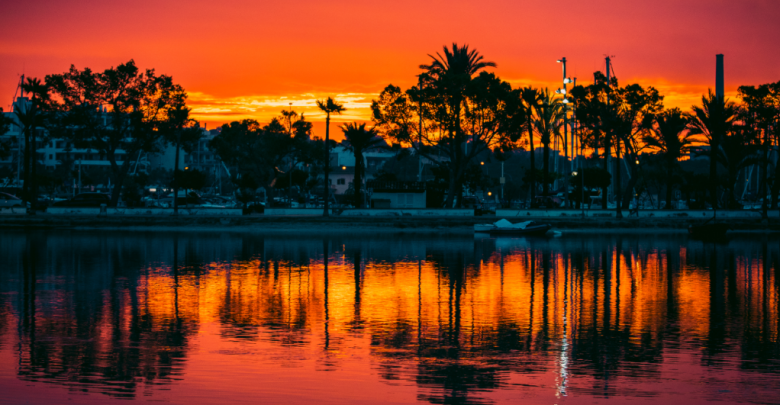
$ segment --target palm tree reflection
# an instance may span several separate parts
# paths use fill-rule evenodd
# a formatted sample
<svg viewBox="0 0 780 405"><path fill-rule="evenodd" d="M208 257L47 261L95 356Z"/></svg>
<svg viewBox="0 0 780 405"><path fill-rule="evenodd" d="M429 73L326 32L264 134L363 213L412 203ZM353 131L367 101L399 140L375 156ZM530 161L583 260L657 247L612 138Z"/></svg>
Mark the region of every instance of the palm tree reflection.
<svg viewBox="0 0 780 405"><path fill-rule="evenodd" d="M44 381L96 391L114 396L135 397L144 384L166 385L183 376L194 337L211 323L217 324L221 338L239 345L260 341L285 348L317 347L314 370L337 371L364 354L381 379L416 384L419 399L437 403L482 403L496 390L543 385L534 381L554 374L557 395L615 396L628 383L636 395L653 395L647 381L659 381L668 350L697 349L704 367L726 367L737 350L741 368L777 374L778 350L778 250L776 240L733 241L727 246L706 244L677 237L654 238L625 236L551 239L445 239L326 237L293 239L252 236L161 235L121 236L62 236L31 233L20 239L0 234L0 253L9 258L9 272L0 272L0 290L18 292L14 299L0 293L0 346L8 335L17 336L18 378L29 381Z"/></svg>

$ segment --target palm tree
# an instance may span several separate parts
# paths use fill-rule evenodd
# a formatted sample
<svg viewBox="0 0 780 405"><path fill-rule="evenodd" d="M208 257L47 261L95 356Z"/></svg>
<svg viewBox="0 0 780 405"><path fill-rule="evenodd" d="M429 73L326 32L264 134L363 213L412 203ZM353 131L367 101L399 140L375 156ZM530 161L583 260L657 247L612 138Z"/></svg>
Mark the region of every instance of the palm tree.
<svg viewBox="0 0 780 405"><path fill-rule="evenodd" d="M420 68L428 71L428 73L439 77L443 76L464 75L469 78L485 68L498 66L493 62L487 61L483 61L483 56L479 54L476 50L469 50L469 45L459 46L453 42L451 51L446 46L443 48L444 56L438 53L435 56L428 54L433 60L430 65L420 65Z"/></svg>
<svg viewBox="0 0 780 405"><path fill-rule="evenodd" d="M484 61L482 56L475 49L470 50L468 45L460 46L453 42L451 49L443 46L443 54L429 55L433 61L428 65L420 65L432 83L446 99L445 103L448 107L445 126L451 137L451 158L455 168L462 169L468 166L469 159L466 155L467 138L463 131L461 121L466 88L473 76L488 67L497 67L494 62ZM451 207L456 194L460 195L462 191L463 175L464 170L460 170L461 174L452 173L450 180L450 188L445 206ZM458 198L458 206L462 206L462 198Z"/></svg>
<svg viewBox="0 0 780 405"><path fill-rule="evenodd" d="M331 113L340 114L347 109L341 104L334 101L332 97L328 97L325 101L317 100L317 105L319 109L326 113L325 159L324 162L325 168L324 184L325 188L324 207L323 217L329 217L329 207L330 187L329 180L330 158L329 154L330 150L329 137L329 131L330 117Z"/></svg>
<svg viewBox="0 0 780 405"><path fill-rule="evenodd" d="M20 108L15 108L14 112L22 126L22 131L25 135L24 171L25 175L25 181L23 187L23 197L32 207L37 200L37 184L36 179L37 163L37 129L41 124L42 112L49 101L49 93L50 89L48 85L42 82L37 78L27 78L26 82L22 83L22 89L30 94L30 103Z"/></svg>
<svg viewBox="0 0 780 405"><path fill-rule="evenodd" d="M755 142L757 137L760 143L760 137L756 130L749 126L740 125L733 128L735 129L721 139L721 145L716 156L717 160L727 168L727 176L725 183L727 194L727 208L732 209L737 208L736 184L740 170L752 165L758 164L761 160L760 155L761 146Z"/></svg>
<svg viewBox="0 0 780 405"><path fill-rule="evenodd" d="M704 137L703 141L710 145L709 155L710 159L709 175L710 197L713 208L717 208L717 156L721 147L721 140L732 131L738 110L735 104L715 95L708 89L708 96L702 96L702 106L692 106L693 113L689 114L689 122L688 127L690 136L700 135Z"/></svg>
<svg viewBox="0 0 780 405"><path fill-rule="evenodd" d="M534 121L534 112L538 112L541 100L539 90L531 87L522 88L522 98L526 108L527 126L530 150L530 164L531 168L530 172L531 192L531 203L533 203L535 199L536 185L535 172L536 168L535 163L534 140L533 134L534 130L533 119Z"/></svg>
<svg viewBox="0 0 780 405"><path fill-rule="evenodd" d="M539 133L541 142L544 148L543 165L543 194L546 195L549 191L549 165L550 143L554 137L559 136L562 127L564 110L562 100L554 95L550 93L548 89L544 89L540 94L540 99L543 101L538 110L538 116L534 122L535 130Z"/></svg>
<svg viewBox="0 0 780 405"><path fill-rule="evenodd" d="M363 209L363 200L361 190L363 179L365 175L365 164L363 155L365 151L384 145L384 140L379 136L374 128L366 129L366 124L348 123L346 125L340 126L348 143L347 149L352 151L355 157L355 172L353 184L355 195L355 206Z"/></svg>
<svg viewBox="0 0 780 405"><path fill-rule="evenodd" d="M194 119L190 118L191 109L186 106L187 94L183 91L177 93L173 98L171 107L166 113L167 117L162 129L165 137L168 142L175 145L174 181L173 180L174 197L173 201L174 215L178 215L179 203L179 189L184 174L179 170L180 152L183 146L188 153L194 145L200 138L202 133L198 123ZM185 202L186 204L189 197L185 196Z"/></svg>
<svg viewBox="0 0 780 405"><path fill-rule="evenodd" d="M656 150L662 154L666 168L666 209L671 209L672 192L674 181L674 176L679 168L679 164L678 160L683 154L689 150L691 143L691 139L685 133L687 128L688 120L679 108L675 108L665 111L655 117L656 125L649 128L649 134L642 138L646 146Z"/></svg>

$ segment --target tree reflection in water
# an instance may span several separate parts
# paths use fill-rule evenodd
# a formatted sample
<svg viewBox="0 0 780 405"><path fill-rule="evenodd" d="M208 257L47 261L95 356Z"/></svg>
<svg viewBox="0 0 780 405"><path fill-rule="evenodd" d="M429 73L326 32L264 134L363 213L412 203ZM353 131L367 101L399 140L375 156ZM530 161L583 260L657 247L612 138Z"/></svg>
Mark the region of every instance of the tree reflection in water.
<svg viewBox="0 0 780 405"><path fill-rule="evenodd" d="M416 399L433 403L492 403L501 393L517 392L513 399L545 392L556 397L656 397L663 393L665 381L679 377L669 366L685 355L698 359L695 372L724 371L723 375L709 374L710 381L725 388L717 396L703 392L698 399L764 401L780 393L780 346L778 342L778 240L758 238L716 245L686 240L685 236L575 236L556 239L487 239L395 236L269 237L247 235L50 232L0 234L0 252L7 260L0 272L0 352L9 352L17 362L15 377L28 382L47 382L118 397L133 397L187 380L188 359L201 349L199 336L216 324L217 337L247 351L217 354L252 355L251 345L258 342L289 351L284 359L268 359L269 366L312 365L313 372L325 380L358 362L367 362L382 382L417 386ZM758 390L747 382L751 375L773 383Z"/></svg>

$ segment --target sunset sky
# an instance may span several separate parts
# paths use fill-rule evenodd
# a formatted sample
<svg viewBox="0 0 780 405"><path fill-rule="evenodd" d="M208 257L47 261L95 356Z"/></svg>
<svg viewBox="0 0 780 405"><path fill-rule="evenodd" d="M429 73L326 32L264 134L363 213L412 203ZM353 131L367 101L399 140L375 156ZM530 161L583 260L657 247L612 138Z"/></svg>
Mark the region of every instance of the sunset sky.
<svg viewBox="0 0 780 405"><path fill-rule="evenodd" d="M715 53L725 53L726 94L734 96L738 85L780 81L779 0L533 1L419 1L404 0L377 2L346 0L326 1L222 0L155 1L28 0L3 3L0 26L0 106L8 111L20 74L36 77L65 72L71 64L101 70L134 59L140 67L170 75L188 90L195 117L211 127L234 120L251 117L265 123L291 103L316 123L325 119L314 107L314 101L332 94L349 109L337 121L368 120L370 100L389 83L406 88L415 82L419 64L429 62L428 55L453 42L470 45L499 66L493 71L516 86L529 85L557 88L562 77L558 58L565 56L569 61L569 76L578 77L578 83L590 84L595 70L604 70L604 54L613 55L614 70L621 83L632 82L655 86L666 96L665 105L689 108L714 82ZM323 124L315 125L315 135L322 136Z"/></svg>

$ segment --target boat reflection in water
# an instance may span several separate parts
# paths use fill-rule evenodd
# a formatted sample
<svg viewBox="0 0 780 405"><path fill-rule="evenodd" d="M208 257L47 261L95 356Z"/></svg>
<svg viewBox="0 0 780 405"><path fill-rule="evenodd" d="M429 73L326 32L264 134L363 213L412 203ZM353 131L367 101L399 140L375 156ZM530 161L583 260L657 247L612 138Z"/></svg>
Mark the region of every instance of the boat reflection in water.
<svg viewBox="0 0 780 405"><path fill-rule="evenodd" d="M774 403L780 396L778 240L762 238L730 241L727 245L688 240L687 236L593 235L549 239L515 238L427 238L408 236L263 237L259 235L72 232L0 233L0 392L10 403L103 402L119 399L144 399L174 403L360 402L496 403L514 401L533 403L592 403L609 398L651 403L684 399L689 405L708 401Z"/></svg>

